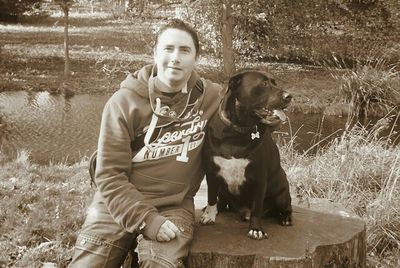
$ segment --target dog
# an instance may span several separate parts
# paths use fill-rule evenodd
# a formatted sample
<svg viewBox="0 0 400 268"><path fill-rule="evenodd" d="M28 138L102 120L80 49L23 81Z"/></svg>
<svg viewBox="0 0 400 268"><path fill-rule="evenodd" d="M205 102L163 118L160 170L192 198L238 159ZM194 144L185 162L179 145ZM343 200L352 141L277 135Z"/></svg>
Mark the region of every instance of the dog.
<svg viewBox="0 0 400 268"><path fill-rule="evenodd" d="M268 237L261 224L261 218L271 213L279 216L280 222L283 226L292 225L292 211L288 180L285 171L281 168L279 150L271 135L274 129L287 119L283 111L291 103L292 96L278 87L271 74L264 71L253 69L243 69L230 78L227 91L216 113L210 120L203 152L206 170L206 178L208 190L208 202L199 221L203 224L214 224L219 211L228 209L239 212L243 220L249 220L249 229L248 236L252 239L264 239Z"/></svg>

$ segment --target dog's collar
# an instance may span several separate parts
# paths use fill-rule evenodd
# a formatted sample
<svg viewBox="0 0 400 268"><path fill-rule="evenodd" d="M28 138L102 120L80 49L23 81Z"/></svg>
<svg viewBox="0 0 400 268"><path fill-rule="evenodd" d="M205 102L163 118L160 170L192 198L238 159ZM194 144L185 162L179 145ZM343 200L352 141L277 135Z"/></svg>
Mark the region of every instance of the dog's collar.
<svg viewBox="0 0 400 268"><path fill-rule="evenodd" d="M230 121L224 109L222 108L226 107L226 100L229 98L225 97L221 103L220 102L218 113L220 117L220 118L224 124L232 128L237 132L244 134L252 132L253 133L254 132L256 136L258 132L258 128L257 125L251 126L239 126Z"/></svg>

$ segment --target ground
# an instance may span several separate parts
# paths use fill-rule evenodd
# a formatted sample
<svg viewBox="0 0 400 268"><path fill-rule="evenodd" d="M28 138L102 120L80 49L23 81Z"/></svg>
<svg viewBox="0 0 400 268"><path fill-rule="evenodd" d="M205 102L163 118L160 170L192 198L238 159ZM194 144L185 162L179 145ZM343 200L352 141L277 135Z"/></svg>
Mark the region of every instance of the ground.
<svg viewBox="0 0 400 268"><path fill-rule="evenodd" d="M115 91L127 73L151 62L153 26L142 22L130 22L100 18L71 18L70 37L70 50L72 74L68 81L63 80L63 30L60 18L54 17L43 21L20 25L0 24L0 91L13 91L18 90L41 91L45 90L55 94L109 94ZM92 191L89 185L87 165L39 167L17 159L13 162L4 162L0 153L0 211L7 211L0 218L1 232L7 239L0 239L0 268L4 263L41 264L45 261L56 262L62 267L68 262L76 235L82 223L84 211ZM377 141L368 142L365 146L368 150L364 152L354 140L369 141L364 137L357 139L351 135L331 145L332 149L313 156L296 155L293 151L283 152L287 170L291 178L297 178L297 184L292 186L300 189L304 195L319 195L344 203L362 216L368 223L368 267L398 267L400 260L399 247L398 168L398 148L380 147ZM276 75L278 83L295 96L291 109L300 112L322 112L333 114L342 113L344 109L339 92L339 82L331 75L337 71L330 68L280 63L258 63L257 67L266 68ZM203 76L217 82L221 82L218 64L206 52L199 60L198 72ZM41 251L50 247L46 255ZM240 64L249 67L249 62ZM60 235L59 229L66 231ZM49 214L44 217L43 210ZM37 224L25 224L30 221ZM379 259L376 252L381 252ZM59 220L61 214L64 221Z"/></svg>
<svg viewBox="0 0 400 268"><path fill-rule="evenodd" d="M48 91L55 94L67 92L71 94L96 93L110 93L115 91L126 74L152 62L152 47L153 25L139 22L130 22L107 19L71 18L70 39L71 76L66 83L63 77L64 60L63 43L63 28L59 18L48 18L40 23L36 22L28 25L0 25L0 91L28 90L33 91ZM337 97L339 89L338 81L333 78L330 70L322 67L298 65L283 63L258 63L256 67L267 69L275 75L279 84L295 96L291 110L305 112L320 112L334 103L334 111L341 102ZM212 59L212 55L202 54L199 60L197 70L203 76L216 82L222 82L219 63ZM244 63L237 59L239 67L253 66L249 63Z"/></svg>

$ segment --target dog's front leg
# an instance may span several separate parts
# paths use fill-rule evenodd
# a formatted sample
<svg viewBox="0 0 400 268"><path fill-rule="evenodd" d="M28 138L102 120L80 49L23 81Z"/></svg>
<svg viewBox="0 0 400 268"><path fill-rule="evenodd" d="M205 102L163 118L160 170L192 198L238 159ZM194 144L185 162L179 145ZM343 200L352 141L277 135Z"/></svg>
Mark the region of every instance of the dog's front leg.
<svg viewBox="0 0 400 268"><path fill-rule="evenodd" d="M257 186L255 190L254 195L251 212L249 228L248 236L253 239L259 240L268 238L267 233L263 230L261 221L263 214L263 208L264 200L266 192L267 183L266 179L262 178L261 183L257 184ZM260 176L259 179L261 178Z"/></svg>
<svg viewBox="0 0 400 268"><path fill-rule="evenodd" d="M282 168L279 171L278 175L280 180L282 184L282 189L278 195L276 197L274 201L278 209L280 218L281 225L286 226L291 226L292 224L292 215L291 198L290 194L289 185L286 174Z"/></svg>
<svg viewBox="0 0 400 268"><path fill-rule="evenodd" d="M203 209L203 213L199 221L203 224L211 224L215 223L216 217L218 213L217 204L217 198L219 187L218 178L214 175L208 172L207 172L206 176L207 186L207 194L208 202L207 206Z"/></svg>

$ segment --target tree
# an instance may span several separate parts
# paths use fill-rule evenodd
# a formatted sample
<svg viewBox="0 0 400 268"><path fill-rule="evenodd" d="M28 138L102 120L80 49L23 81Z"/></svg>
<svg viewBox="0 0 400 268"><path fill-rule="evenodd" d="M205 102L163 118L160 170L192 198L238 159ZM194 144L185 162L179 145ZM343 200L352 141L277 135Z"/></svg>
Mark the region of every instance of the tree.
<svg viewBox="0 0 400 268"><path fill-rule="evenodd" d="M179 15L184 19L191 22L199 32L203 47L206 53L214 55L217 59L221 61L221 67L223 75L223 81L225 82L236 69L235 62L235 58L233 46L235 22L235 19L232 12L233 0L219 0L217 1L209 0L203 1L185 1L185 2Z"/></svg>
<svg viewBox="0 0 400 268"><path fill-rule="evenodd" d="M222 11L223 9L221 33L222 39L222 53L223 71L224 81L227 82L229 78L234 73L236 68L235 64L235 60L233 48L234 29L235 23L232 12L232 4L233 0L222 0Z"/></svg>
<svg viewBox="0 0 400 268"><path fill-rule="evenodd" d="M53 0L55 4L57 4L62 10L64 14L64 66L64 79L68 79L70 75L70 68L69 49L69 38L68 34L69 18L69 11L72 6L74 2L74 0Z"/></svg>
<svg viewBox="0 0 400 268"><path fill-rule="evenodd" d="M221 62L223 77L224 82L227 82L228 78L235 72L237 65L236 59L239 55L246 60L253 60L259 58L262 50L255 46L254 37L259 38L264 35L259 34L260 31L265 31L265 14L265 0L246 1L240 0L205 0L203 1L185 1L184 6L185 12L181 12L184 19L190 21L199 31L203 41L204 47L207 53L214 54ZM256 40L262 44L264 40Z"/></svg>

